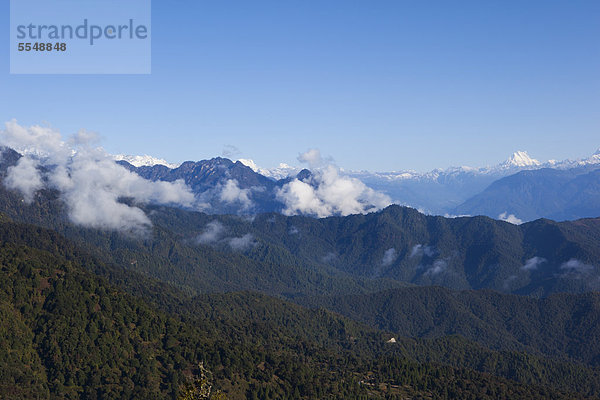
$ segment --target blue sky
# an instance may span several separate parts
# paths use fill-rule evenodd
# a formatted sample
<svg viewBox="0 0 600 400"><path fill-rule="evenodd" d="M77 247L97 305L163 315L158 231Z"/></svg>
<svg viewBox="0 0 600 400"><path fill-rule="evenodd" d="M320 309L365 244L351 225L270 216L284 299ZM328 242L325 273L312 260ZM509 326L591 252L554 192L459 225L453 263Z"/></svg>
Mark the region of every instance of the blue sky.
<svg viewBox="0 0 600 400"><path fill-rule="evenodd" d="M21 124L49 124L67 135L83 128L97 132L103 137L102 145L111 153L150 154L172 162L203 159L220 155L227 144L239 148L239 158L251 158L266 168L285 162L298 165L297 154L315 146L346 169L390 170L415 169L420 171L453 165L485 165L500 162L516 150L525 150L540 160L585 157L600 147L600 1L251 1L152 0L152 75L9 75L9 5L5 0L0 7L3 39L0 46L0 123L16 118Z"/></svg>

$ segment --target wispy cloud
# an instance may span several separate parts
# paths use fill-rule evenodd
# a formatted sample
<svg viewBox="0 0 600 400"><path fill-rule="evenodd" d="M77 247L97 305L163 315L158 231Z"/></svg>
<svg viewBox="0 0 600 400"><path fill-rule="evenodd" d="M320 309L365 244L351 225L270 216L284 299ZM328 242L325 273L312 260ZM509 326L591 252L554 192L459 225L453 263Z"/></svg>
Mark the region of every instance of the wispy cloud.
<svg viewBox="0 0 600 400"><path fill-rule="evenodd" d="M384 253L383 258L381 264L383 266L388 266L392 264L397 258L398 256L397 252L395 248L388 248Z"/></svg>
<svg viewBox="0 0 600 400"><path fill-rule="evenodd" d="M222 156L226 158L233 159L241 154L241 151L235 145L227 144L229 145L225 145L222 152Z"/></svg>
<svg viewBox="0 0 600 400"><path fill-rule="evenodd" d="M424 255L428 257L434 257L437 253L434 247L426 245L421 244L418 244L414 245L408 258L421 257Z"/></svg>
<svg viewBox="0 0 600 400"><path fill-rule="evenodd" d="M197 243L202 244L211 244L216 242L220 240L225 231L224 226L220 222L215 220L208 223L205 227L203 232L196 237Z"/></svg>
<svg viewBox="0 0 600 400"><path fill-rule="evenodd" d="M564 275L581 275L590 273L594 271L594 266L583 262L575 258L571 258L570 260L561 264L560 269L564 271Z"/></svg>
<svg viewBox="0 0 600 400"><path fill-rule="evenodd" d="M446 260L440 259L439 260L435 260L433 264L427 268L424 274L426 275L435 276L440 274L446 271L448 267L448 263Z"/></svg>
<svg viewBox="0 0 600 400"><path fill-rule="evenodd" d="M206 224L203 231L195 238L196 243L206 245L228 245L232 250L239 251L245 251L255 246L256 242L252 234L248 233L240 237L233 237L227 236L227 228L220 222L215 220Z"/></svg>
<svg viewBox="0 0 600 400"><path fill-rule="evenodd" d="M255 246L256 243L252 234L248 233L240 237L235 237L226 239L227 244L234 250L239 251L245 251Z"/></svg>
<svg viewBox="0 0 600 400"><path fill-rule="evenodd" d="M531 271L536 270L538 269L540 265L547 262L548 261L544 258L535 256L529 259L526 262L521 268L521 270L527 271Z"/></svg>

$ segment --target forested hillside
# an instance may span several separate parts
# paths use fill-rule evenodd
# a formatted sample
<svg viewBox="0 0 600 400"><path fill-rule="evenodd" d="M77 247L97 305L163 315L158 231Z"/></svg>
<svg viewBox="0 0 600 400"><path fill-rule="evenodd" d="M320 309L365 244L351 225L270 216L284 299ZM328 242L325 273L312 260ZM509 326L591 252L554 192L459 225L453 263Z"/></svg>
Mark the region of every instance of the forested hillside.
<svg viewBox="0 0 600 400"><path fill-rule="evenodd" d="M600 293L594 292L575 295L556 294L540 299L522 296L503 294L489 290L471 291L454 291L439 287L413 287L385 291L371 294L312 298L305 300L307 304L322 306L353 319L378 328L394 332L401 336L425 338L438 338L450 335L460 335L489 348L506 351L520 351L557 358L570 359L600 367Z"/></svg>
<svg viewBox="0 0 600 400"><path fill-rule="evenodd" d="M447 340L431 343L407 340L393 344L385 343L391 334L367 328L324 311L310 310L272 298L255 294L208 295L192 298L173 288L103 263L49 230L15 224L3 217L0 253L2 270L1 299L3 336L2 347L2 398L124 398L175 398L200 372L198 362L211 370L213 383L231 398L321 398L329 394L339 398L414 396L477 398L570 398L598 393L599 382L596 370L571 363L557 363L538 358L490 351L461 340ZM559 372L568 379L549 380ZM533 362L542 375L531 374Z"/></svg>

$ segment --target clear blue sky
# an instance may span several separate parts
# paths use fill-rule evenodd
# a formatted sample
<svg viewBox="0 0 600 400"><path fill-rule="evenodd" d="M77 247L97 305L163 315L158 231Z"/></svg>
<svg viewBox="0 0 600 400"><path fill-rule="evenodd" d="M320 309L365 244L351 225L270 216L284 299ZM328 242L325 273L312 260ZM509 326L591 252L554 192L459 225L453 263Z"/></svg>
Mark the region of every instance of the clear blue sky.
<svg viewBox="0 0 600 400"><path fill-rule="evenodd" d="M600 1L315 1L246 1L152 0L152 74L95 76L9 75L8 43L9 5L5 0L0 7L3 38L0 43L0 123L15 118L22 124L47 123L68 134L83 128L101 133L104 147L112 153L149 154L172 161L197 160L220 155L227 144L238 147L240 157L254 159L260 166L276 166L280 161L297 164L297 154L315 146L344 168L377 170L428 169L453 165L485 165L503 160L514 150L527 150L539 160L584 157L600 147Z"/></svg>

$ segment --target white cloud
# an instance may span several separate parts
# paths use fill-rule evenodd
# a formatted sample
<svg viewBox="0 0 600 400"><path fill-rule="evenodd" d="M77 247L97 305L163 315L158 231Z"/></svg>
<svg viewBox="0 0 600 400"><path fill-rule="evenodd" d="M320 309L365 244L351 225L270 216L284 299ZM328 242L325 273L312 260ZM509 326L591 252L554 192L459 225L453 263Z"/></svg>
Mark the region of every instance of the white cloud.
<svg viewBox="0 0 600 400"><path fill-rule="evenodd" d="M571 258L570 260L560 265L560 269L565 271L565 275L577 275L586 274L594 271L594 265L586 264L581 261L574 258Z"/></svg>
<svg viewBox="0 0 600 400"><path fill-rule="evenodd" d="M219 196L220 200L226 203L230 204L239 203L244 211L252 206L252 202L249 197L250 191L249 189L242 189L240 188L237 180L233 179L230 179L220 186L220 191Z"/></svg>
<svg viewBox="0 0 600 400"><path fill-rule="evenodd" d="M323 217L334 215L344 215L364 213L376 211L390 204L390 197L377 192L368 187L358 179L342 175L339 169L331 164L312 171L312 176L304 182L296 178L279 189L276 194L279 200L283 202L285 206L283 213L287 215L305 214ZM298 158L314 166L323 162L318 150L312 149Z"/></svg>
<svg viewBox="0 0 600 400"><path fill-rule="evenodd" d="M64 142L60 133L49 128L37 126L23 127L13 121L6 123L6 130L0 130L0 143L15 150L36 161L44 170L40 170L41 180L48 188L57 190L68 209L69 217L73 223L96 228L133 231L144 230L150 226L150 221L143 211L134 205L124 204L120 199L127 198L136 203L148 203L175 204L191 207L194 203L194 196L189 188L182 181L170 182L152 182L145 179L119 165L102 148L92 148L88 145L96 140L96 135L83 131ZM21 191L25 198L31 198L32 192L41 188L31 168L31 164L19 167L19 163L15 168L10 170L6 180L8 184ZM24 172L32 174L34 184L29 189L23 185L15 185L16 180L21 181Z"/></svg>
<svg viewBox="0 0 600 400"><path fill-rule="evenodd" d="M523 223L523 221L515 216L514 214L508 214L508 212L504 212L500 214L499 213L498 219L515 225L519 225Z"/></svg>
<svg viewBox="0 0 600 400"><path fill-rule="evenodd" d="M208 223L205 227L203 232L196 237L196 241L200 244L211 244L217 242L222 236L225 231L224 226L220 222L215 220Z"/></svg>
<svg viewBox="0 0 600 400"><path fill-rule="evenodd" d="M43 187L41 175L37 168L38 165L36 161L28 156L21 157L16 165L8 168L6 179L4 180L4 184L7 188L19 191L23 196L26 203L32 203L35 193Z"/></svg>
<svg viewBox="0 0 600 400"><path fill-rule="evenodd" d="M253 235L249 233L239 237L224 237L227 229L221 222L215 220L206 224L202 233L197 236L195 240L198 244L211 245L227 245L232 249L238 251L244 251L256 245Z"/></svg>
<svg viewBox="0 0 600 400"><path fill-rule="evenodd" d="M411 258L418 257L422 257L424 254L428 257L434 257L436 254L435 248L431 246L419 244L415 245L414 245L409 256Z"/></svg>
<svg viewBox="0 0 600 400"><path fill-rule="evenodd" d="M231 238L226 239L227 244L234 250L239 251L244 251L256 245L252 234L248 233L241 237L237 237Z"/></svg>
<svg viewBox="0 0 600 400"><path fill-rule="evenodd" d="M325 164L325 160L323 159L319 150L314 148L299 155L298 159L300 162L308 164L310 168L318 168Z"/></svg>
<svg viewBox="0 0 600 400"><path fill-rule="evenodd" d="M294 226L291 226L288 231L288 234L293 235L297 235L299 232L298 228Z"/></svg>
<svg viewBox="0 0 600 400"><path fill-rule="evenodd" d="M398 255L397 256L397 252L394 248L390 248L385 251L382 261L381 265L384 266L388 266L392 264L396 259Z"/></svg>
<svg viewBox="0 0 600 400"><path fill-rule="evenodd" d="M521 270L528 271L530 271L537 270L539 266L548 261L544 258L535 256L529 259L526 262L521 268Z"/></svg>
<svg viewBox="0 0 600 400"><path fill-rule="evenodd" d="M429 275L434 276L439 274L443 272L447 269L448 265L447 261L439 259L441 260L438 260L434 261L433 265L426 270L425 275Z"/></svg>

